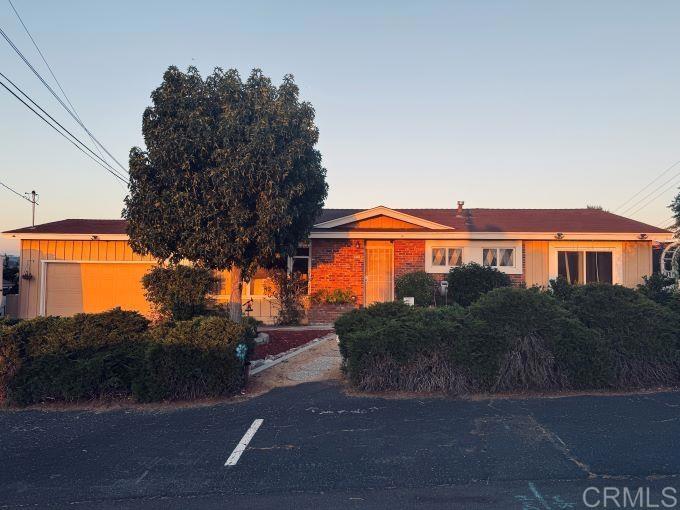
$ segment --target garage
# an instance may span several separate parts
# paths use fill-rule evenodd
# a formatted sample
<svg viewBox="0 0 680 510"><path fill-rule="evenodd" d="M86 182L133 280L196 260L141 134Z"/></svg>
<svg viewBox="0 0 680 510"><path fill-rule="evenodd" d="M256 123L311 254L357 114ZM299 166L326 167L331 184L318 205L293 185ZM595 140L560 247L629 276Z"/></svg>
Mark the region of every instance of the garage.
<svg viewBox="0 0 680 510"><path fill-rule="evenodd" d="M78 313L93 313L105 311L115 307L120 307L126 310L135 310L147 315L150 311L149 304L144 297L144 289L141 282L142 277L151 268L152 262L74 262L51 260L44 261L43 282L43 315L69 316Z"/></svg>

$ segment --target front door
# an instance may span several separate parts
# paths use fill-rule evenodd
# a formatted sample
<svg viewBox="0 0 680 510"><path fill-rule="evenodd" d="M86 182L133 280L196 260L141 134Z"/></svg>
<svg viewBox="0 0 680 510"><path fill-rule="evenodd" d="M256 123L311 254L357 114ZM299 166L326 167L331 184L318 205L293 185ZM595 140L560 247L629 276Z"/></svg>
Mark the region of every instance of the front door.
<svg viewBox="0 0 680 510"><path fill-rule="evenodd" d="M394 281L393 274L393 245L391 241L366 241L365 254L365 306L369 305L375 302L383 302L393 300Z"/></svg>

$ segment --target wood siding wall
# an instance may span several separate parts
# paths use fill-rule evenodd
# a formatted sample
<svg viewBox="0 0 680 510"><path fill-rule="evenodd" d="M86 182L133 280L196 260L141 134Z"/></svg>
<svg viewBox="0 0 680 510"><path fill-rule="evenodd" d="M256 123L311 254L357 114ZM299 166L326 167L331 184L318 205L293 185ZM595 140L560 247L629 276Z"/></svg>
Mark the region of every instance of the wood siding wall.
<svg viewBox="0 0 680 510"><path fill-rule="evenodd" d="M651 275L653 271L652 258L653 253L651 241L634 241L630 242L623 242L623 285L630 287L634 287L639 284L643 283L643 276L647 276Z"/></svg>
<svg viewBox="0 0 680 510"><path fill-rule="evenodd" d="M548 248L548 241L526 241L523 243L525 283L527 287L537 286L544 287L548 284L549 277L548 258L549 251Z"/></svg>
<svg viewBox="0 0 680 510"><path fill-rule="evenodd" d="M21 240L21 274L28 272L33 276L30 280L20 278L19 288L19 317L24 318L34 317L38 315L40 306L39 295L41 276L41 261L45 260L98 261L154 261L152 256L142 256L133 252L127 241L89 241L67 240Z"/></svg>
<svg viewBox="0 0 680 510"><path fill-rule="evenodd" d="M606 243L610 244L616 244L621 247L623 276L622 284L628 287L634 287L643 282L643 277L652 274L652 241L623 241L619 243ZM535 286L547 286L549 279L549 244L560 246L558 242L540 241L524 241L525 264L524 268L527 287ZM590 243L582 242L585 248ZM566 250L573 249L565 246ZM593 243L597 245L603 243Z"/></svg>
<svg viewBox="0 0 680 510"><path fill-rule="evenodd" d="M340 227L335 227L334 230L407 230L422 230L423 227L397 219L382 215L345 224Z"/></svg>

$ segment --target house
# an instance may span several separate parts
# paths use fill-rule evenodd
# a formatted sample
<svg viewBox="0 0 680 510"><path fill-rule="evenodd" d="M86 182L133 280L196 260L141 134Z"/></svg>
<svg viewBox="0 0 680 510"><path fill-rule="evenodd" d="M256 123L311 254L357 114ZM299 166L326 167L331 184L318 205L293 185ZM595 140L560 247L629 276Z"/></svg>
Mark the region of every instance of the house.
<svg viewBox="0 0 680 510"><path fill-rule="evenodd" d="M302 244L291 261L293 269L307 276L310 294L338 289L353 294L357 306L394 299L394 279L410 271L425 270L442 280L451 267L471 262L493 267L508 274L514 283L547 287L549 280L561 275L575 283L599 281L634 287L652 272L652 243L672 240L672 232L598 209L467 209L460 201L454 209L392 209L382 206L366 209L325 209L312 230L307 242ZM139 279L155 262L151 257L135 254L129 246L125 220L69 219L5 232L4 236L21 240L21 273L18 315L22 317L41 315L68 315L82 311L95 312L118 306L150 313ZM265 296L265 273L258 273L244 286L243 301L252 300L254 316L269 322L276 314L275 305ZM224 272L215 298L222 301L228 300L229 274Z"/></svg>

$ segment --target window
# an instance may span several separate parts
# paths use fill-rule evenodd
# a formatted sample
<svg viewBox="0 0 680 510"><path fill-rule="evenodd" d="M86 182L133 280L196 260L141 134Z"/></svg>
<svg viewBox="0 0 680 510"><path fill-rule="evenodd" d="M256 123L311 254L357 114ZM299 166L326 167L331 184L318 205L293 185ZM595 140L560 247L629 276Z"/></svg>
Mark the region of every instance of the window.
<svg viewBox="0 0 680 510"><path fill-rule="evenodd" d="M433 247L432 250L432 266L441 267L461 266L463 264L462 257L462 248Z"/></svg>
<svg viewBox="0 0 680 510"><path fill-rule="evenodd" d="M298 273L303 281L309 282L310 262L310 250L309 246L302 246L297 248L295 255L289 259L289 271L292 273Z"/></svg>
<svg viewBox="0 0 680 510"><path fill-rule="evenodd" d="M268 272L262 269L258 269L248 282L248 288L250 296L263 296L267 295L268 291L271 287L272 283L268 276Z"/></svg>
<svg viewBox="0 0 680 510"><path fill-rule="evenodd" d="M572 284L587 283L613 283L613 256L611 251L557 251L558 265L558 276L563 277Z"/></svg>
<svg viewBox="0 0 680 510"><path fill-rule="evenodd" d="M581 274L583 273L581 252L575 251L558 251L558 276L565 278L570 284L582 283Z"/></svg>
<svg viewBox="0 0 680 510"><path fill-rule="evenodd" d="M589 283L593 282L606 283L613 283L612 254L611 252L596 251L594 252L585 252L586 256L586 282Z"/></svg>
<svg viewBox="0 0 680 510"><path fill-rule="evenodd" d="M483 265L491 267L514 267L514 248L483 248Z"/></svg>

